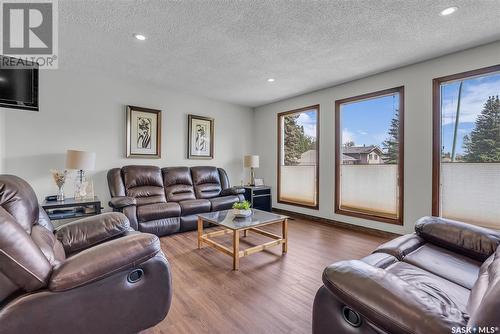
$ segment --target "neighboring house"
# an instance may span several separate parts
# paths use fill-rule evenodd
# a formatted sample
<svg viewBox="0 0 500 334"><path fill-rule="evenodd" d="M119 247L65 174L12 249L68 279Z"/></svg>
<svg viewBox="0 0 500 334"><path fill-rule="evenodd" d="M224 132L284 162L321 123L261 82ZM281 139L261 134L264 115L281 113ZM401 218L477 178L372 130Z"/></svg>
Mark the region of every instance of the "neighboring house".
<svg viewBox="0 0 500 334"><path fill-rule="evenodd" d="M368 146L344 146L342 149L343 164L383 164L384 162L382 157L383 153L379 147L374 145Z"/></svg>
<svg viewBox="0 0 500 334"><path fill-rule="evenodd" d="M311 149L303 153L302 153L301 157L298 161L298 165L306 166L309 165L316 165L316 150Z"/></svg>

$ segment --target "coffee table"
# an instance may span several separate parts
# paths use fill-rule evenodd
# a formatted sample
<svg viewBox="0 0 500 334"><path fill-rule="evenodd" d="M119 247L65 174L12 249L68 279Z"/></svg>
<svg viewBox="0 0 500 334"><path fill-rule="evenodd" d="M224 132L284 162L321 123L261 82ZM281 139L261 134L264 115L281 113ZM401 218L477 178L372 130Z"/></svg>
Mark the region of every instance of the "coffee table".
<svg viewBox="0 0 500 334"><path fill-rule="evenodd" d="M256 209L252 209L252 215L248 217L244 218L235 217L232 210L217 211L198 215L198 249L202 247L203 243L233 258L233 270L239 270L239 258L250 255L278 245L282 245L282 254L287 253L288 239L288 217ZM241 251L239 246L240 236L240 231L243 231L246 238L248 231L265 236L274 240L242 250ZM226 234L232 234L232 249L231 249L209 238L217 236L225 235ZM258 228L259 227L278 223L282 225L282 235L278 235ZM211 223L222 227L225 229L203 234L203 222Z"/></svg>

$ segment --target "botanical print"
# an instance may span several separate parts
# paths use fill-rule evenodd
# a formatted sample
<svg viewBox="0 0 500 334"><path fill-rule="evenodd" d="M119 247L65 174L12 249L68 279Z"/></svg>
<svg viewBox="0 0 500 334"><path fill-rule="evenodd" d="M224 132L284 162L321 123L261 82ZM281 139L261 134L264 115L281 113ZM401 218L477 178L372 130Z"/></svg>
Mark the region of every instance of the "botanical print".
<svg viewBox="0 0 500 334"><path fill-rule="evenodd" d="M152 109L132 106L127 106L127 157L132 158L160 158L161 150L161 111Z"/></svg>
<svg viewBox="0 0 500 334"><path fill-rule="evenodd" d="M188 117L188 158L193 159L213 159L213 141L214 135L213 131L214 127L214 120L210 118L200 116L190 115Z"/></svg>
<svg viewBox="0 0 500 334"><path fill-rule="evenodd" d="M138 117L137 128L137 148L150 149L151 147L151 137L152 125L153 121L151 118L143 117Z"/></svg>
<svg viewBox="0 0 500 334"><path fill-rule="evenodd" d="M207 138L207 134L209 130L208 130L206 125L204 124L197 124L196 127L195 150L199 153L206 153L208 152L209 142L209 138Z"/></svg>

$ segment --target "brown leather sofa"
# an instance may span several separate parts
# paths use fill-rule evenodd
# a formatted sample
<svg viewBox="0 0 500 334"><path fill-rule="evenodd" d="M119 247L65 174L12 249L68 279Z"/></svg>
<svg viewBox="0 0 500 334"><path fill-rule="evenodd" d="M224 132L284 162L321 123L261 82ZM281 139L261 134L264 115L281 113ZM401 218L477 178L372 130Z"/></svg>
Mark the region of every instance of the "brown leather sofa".
<svg viewBox="0 0 500 334"><path fill-rule="evenodd" d="M55 230L43 209L39 208L36 196L31 187L20 178L10 175L0 175L0 333L135 333L152 326L164 319L170 307L172 294L170 267L160 248L159 238L154 235L131 231L128 220L122 213L107 213L69 223Z"/></svg>
<svg viewBox="0 0 500 334"><path fill-rule="evenodd" d="M196 229L197 225L197 214L228 209L236 202L244 200L244 188L231 187L226 172L221 168L205 166L191 167L173 167L161 168L154 166L145 166L131 165L109 170L107 176L111 197L109 204L114 210L125 214L129 220L132 228L139 231L151 233L161 236Z"/></svg>
<svg viewBox="0 0 500 334"><path fill-rule="evenodd" d="M416 233L399 237L378 247L374 253L360 260L342 261L328 266L323 273L324 286L317 291L313 308L313 334L334 333L419 333L424 334L443 333L499 333L500 322L500 232L454 221L433 217L424 217L418 221L415 227Z"/></svg>

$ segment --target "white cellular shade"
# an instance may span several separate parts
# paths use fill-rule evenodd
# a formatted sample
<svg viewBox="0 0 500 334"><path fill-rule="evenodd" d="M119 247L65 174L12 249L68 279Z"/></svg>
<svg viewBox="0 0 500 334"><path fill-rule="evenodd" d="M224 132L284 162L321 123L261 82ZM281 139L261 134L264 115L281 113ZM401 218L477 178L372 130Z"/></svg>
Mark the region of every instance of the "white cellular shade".
<svg viewBox="0 0 500 334"><path fill-rule="evenodd" d="M398 169L398 165L381 164L379 165L341 165L341 200L340 204L341 208L347 210L356 209L368 212L383 214L389 217L398 217L398 186L397 181Z"/></svg>
<svg viewBox="0 0 500 334"><path fill-rule="evenodd" d="M441 163L441 215L444 217L491 228L500 229L500 163Z"/></svg>

